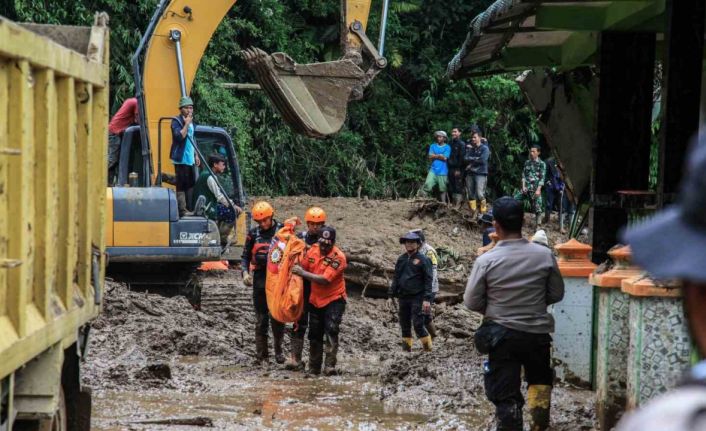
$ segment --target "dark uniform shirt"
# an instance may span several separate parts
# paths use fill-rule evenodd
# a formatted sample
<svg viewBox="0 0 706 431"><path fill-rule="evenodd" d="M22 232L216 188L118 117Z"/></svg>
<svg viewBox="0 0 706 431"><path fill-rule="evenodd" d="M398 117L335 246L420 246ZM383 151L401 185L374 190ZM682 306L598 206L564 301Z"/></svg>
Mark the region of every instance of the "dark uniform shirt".
<svg viewBox="0 0 706 431"><path fill-rule="evenodd" d="M457 139L453 139L450 144L451 148L451 154L447 161L448 167L453 170L462 170L464 167L464 153L466 144L463 140Z"/></svg>
<svg viewBox="0 0 706 431"><path fill-rule="evenodd" d="M423 295L425 301L432 301L432 293L433 271L431 261L421 253L417 252L411 256L407 253L402 254L398 259L395 268L395 272L393 280L388 292L388 296L396 296L402 298Z"/></svg>
<svg viewBox="0 0 706 431"><path fill-rule="evenodd" d="M253 272L253 288L265 289L266 274L267 256L272 239L277 232L282 226L280 223L273 219L271 229L264 230L257 226L251 229L247 235L241 259L241 269L245 272Z"/></svg>

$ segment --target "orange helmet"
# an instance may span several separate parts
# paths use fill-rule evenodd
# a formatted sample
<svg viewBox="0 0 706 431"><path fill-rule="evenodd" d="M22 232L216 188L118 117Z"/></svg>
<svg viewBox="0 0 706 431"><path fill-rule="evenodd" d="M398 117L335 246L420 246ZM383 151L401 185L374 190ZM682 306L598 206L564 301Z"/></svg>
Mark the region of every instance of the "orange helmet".
<svg viewBox="0 0 706 431"><path fill-rule="evenodd" d="M261 201L256 203L253 207L252 212L252 218L256 221L260 221L265 219L274 215L274 209L269 203L264 201Z"/></svg>
<svg viewBox="0 0 706 431"><path fill-rule="evenodd" d="M306 211L305 218L305 222L322 223L326 223L326 214L322 208L318 207L311 207Z"/></svg>

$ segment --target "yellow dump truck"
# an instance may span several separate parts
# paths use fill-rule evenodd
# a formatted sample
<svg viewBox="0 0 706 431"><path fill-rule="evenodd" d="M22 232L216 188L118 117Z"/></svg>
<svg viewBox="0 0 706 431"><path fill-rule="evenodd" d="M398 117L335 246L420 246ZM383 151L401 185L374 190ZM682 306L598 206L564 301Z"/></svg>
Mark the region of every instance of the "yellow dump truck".
<svg viewBox="0 0 706 431"><path fill-rule="evenodd" d="M14 23L0 16L0 418L0 429L81 430L90 428L90 394L79 386L80 364L87 342L89 323L100 312L104 270L104 223L106 192L106 147L109 81L107 15L97 15L94 27L51 26Z"/></svg>

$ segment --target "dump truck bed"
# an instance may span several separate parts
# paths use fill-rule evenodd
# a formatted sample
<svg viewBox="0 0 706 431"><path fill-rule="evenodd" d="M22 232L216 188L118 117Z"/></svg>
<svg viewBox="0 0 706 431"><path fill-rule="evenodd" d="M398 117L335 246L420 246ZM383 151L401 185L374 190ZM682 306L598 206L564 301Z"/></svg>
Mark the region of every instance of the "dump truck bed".
<svg viewBox="0 0 706 431"><path fill-rule="evenodd" d="M108 26L77 27L28 25L27 29L0 16L0 381L10 377L48 349L64 349L76 342L78 330L99 313L104 271L104 212L106 192L106 150L108 115Z"/></svg>

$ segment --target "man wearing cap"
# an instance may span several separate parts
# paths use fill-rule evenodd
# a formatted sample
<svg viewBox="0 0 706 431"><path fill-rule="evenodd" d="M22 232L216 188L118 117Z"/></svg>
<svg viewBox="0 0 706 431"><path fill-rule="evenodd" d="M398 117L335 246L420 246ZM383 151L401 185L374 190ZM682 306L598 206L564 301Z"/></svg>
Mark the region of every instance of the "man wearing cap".
<svg viewBox="0 0 706 431"><path fill-rule="evenodd" d="M627 231L624 238L631 247L634 261L656 279L681 281L685 316L688 321L690 332L701 358L706 357L706 279L706 195L704 191L706 184L706 141L702 139L692 147L687 158L686 172L682 182L678 203L656 214L654 218ZM620 431L681 431L706 429L706 361L702 361L693 367L679 387L651 401L635 413L626 415L616 428Z"/></svg>
<svg viewBox="0 0 706 431"><path fill-rule="evenodd" d="M284 325L271 317L269 313L266 294L266 282L268 255L270 245L276 233L283 226L274 217L274 209L268 202L260 201L254 205L251 212L253 220L257 223L256 227L250 229L247 235L241 259L242 278L245 285L253 287L253 304L255 312L255 350L256 356L255 363L258 365L267 363L269 357L268 348L268 326L271 326L273 335L273 344L276 362L280 364L286 362L282 350L282 342L284 334Z"/></svg>
<svg viewBox="0 0 706 431"><path fill-rule="evenodd" d="M221 240L221 246L224 247L228 245L228 237L233 229L236 218L243 210L221 191L216 176L224 173L226 169L226 159L216 152L208 157L208 165L210 170L204 169L197 180L194 187L194 202L199 196L203 196L206 200L205 206L207 217L217 222Z"/></svg>
<svg viewBox="0 0 706 431"><path fill-rule="evenodd" d="M345 254L335 245L336 239L336 230L330 226L326 226L320 229L318 243L311 247L304 257L301 266L297 265L293 268L292 272L311 282L310 304L309 315L309 340L310 344L309 367L309 372L315 375L320 374L325 341L325 362L324 375L336 375L337 353L339 346L339 331L346 305L347 298L344 271L347 265Z"/></svg>
<svg viewBox="0 0 706 431"><path fill-rule="evenodd" d="M196 142L194 136L195 131L193 123L193 100L189 97L181 97L179 103L180 115L173 118L171 123L172 135L172 145L170 151L170 158L174 164L175 168L177 201L180 216L189 215L187 207L187 201L191 201L191 193L195 184L196 174L193 167L200 165L200 161L195 151Z"/></svg>
<svg viewBox="0 0 706 431"><path fill-rule="evenodd" d="M286 368L292 370L304 370L304 365L302 358L304 340L309 324L311 281L303 279L304 295L304 309L300 318L294 326L290 339L290 358L286 364ZM305 221L308 229L296 235L305 242L305 254L318 242L320 231L325 225L326 219L326 213L321 207L310 207L305 214Z"/></svg>
<svg viewBox="0 0 706 431"><path fill-rule="evenodd" d="M425 235L423 229L415 229L409 232L418 234L421 241L421 247L419 248L419 252L428 258L432 265L432 272L433 276L432 285L432 297L430 303L434 304L435 298L439 291L438 270L439 259L435 248L426 241ZM433 322L433 307L430 307L429 312L424 314L424 324L432 339L436 338L437 334L436 328Z"/></svg>
<svg viewBox="0 0 706 431"><path fill-rule="evenodd" d="M423 241L417 233L409 232L398 240L405 246L405 252L397 260L393 279L388 291L388 298L398 297L399 307L398 313L402 336L402 346L405 351L411 351L413 345L412 326L425 351L432 351L432 340L425 326L424 314L431 313L433 273L431 261L419 251Z"/></svg>
<svg viewBox="0 0 706 431"><path fill-rule="evenodd" d="M484 380L486 395L496 408L497 430L523 430L522 408L524 403L521 387L522 368L528 385L528 403L532 422L530 430L546 430L549 425L549 411L554 374L551 365L551 334L554 330L554 319L547 311L547 306L562 300L564 293L564 283L551 250L523 239L521 233L524 216L522 203L508 196L495 201L493 207L494 225L499 241L494 248L478 257L474 263L464 294L464 303L469 309L484 314L483 323L475 335L476 346L480 353L488 353L488 360L484 365Z"/></svg>
<svg viewBox="0 0 706 431"><path fill-rule="evenodd" d="M448 138L446 132L437 130L434 134L435 142L431 145L428 153L428 157L432 162L423 187L424 192L428 195L432 193L435 186L438 186L439 192L439 199L443 202L447 202L447 196L448 170L447 161L451 154L451 147L445 143Z"/></svg>

